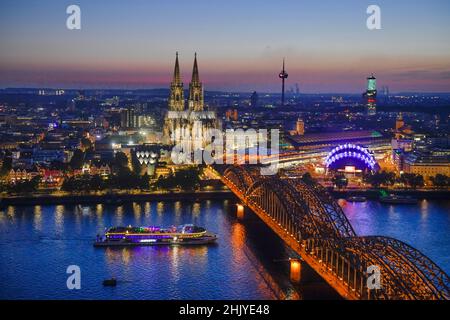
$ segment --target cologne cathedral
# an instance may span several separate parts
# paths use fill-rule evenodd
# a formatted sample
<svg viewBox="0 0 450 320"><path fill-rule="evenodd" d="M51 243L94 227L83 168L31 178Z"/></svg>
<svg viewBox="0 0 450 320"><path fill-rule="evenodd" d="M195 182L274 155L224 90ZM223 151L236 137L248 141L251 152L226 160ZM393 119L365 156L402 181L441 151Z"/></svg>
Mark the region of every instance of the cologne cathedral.
<svg viewBox="0 0 450 320"><path fill-rule="evenodd" d="M170 93L168 101L168 112L165 118L163 132L165 142L170 145L177 145L181 146L184 152L193 152L197 149L202 149L211 142L210 129L218 128L218 124L215 112L206 110L204 102L204 92L202 83L200 80L196 53L195 55L191 81L189 85L189 94L186 107L184 95L184 88L180 72L178 57L178 52L176 56L174 72L170 88Z"/></svg>

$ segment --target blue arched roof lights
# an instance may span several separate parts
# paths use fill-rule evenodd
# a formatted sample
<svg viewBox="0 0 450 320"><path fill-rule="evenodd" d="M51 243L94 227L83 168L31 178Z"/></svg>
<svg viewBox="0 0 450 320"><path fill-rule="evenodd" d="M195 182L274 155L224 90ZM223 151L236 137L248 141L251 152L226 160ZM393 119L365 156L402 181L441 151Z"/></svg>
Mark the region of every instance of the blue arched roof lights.
<svg viewBox="0 0 450 320"><path fill-rule="evenodd" d="M351 144L344 144L338 146L331 151L326 158L325 162L328 168L333 165L336 161L347 158L352 158L358 160L362 162L370 169L374 171L377 169L377 163L372 154L365 148L357 145Z"/></svg>

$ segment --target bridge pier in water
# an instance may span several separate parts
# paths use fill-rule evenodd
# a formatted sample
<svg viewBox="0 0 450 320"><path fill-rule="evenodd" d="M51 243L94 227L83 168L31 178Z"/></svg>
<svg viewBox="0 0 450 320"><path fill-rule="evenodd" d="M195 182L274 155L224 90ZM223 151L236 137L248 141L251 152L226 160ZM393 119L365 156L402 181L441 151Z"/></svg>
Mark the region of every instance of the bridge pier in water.
<svg viewBox="0 0 450 320"><path fill-rule="evenodd" d="M237 205L236 203L237 209L237 214L236 212L238 219L243 219L244 217L245 209L244 205L238 203Z"/></svg>
<svg viewBox="0 0 450 320"><path fill-rule="evenodd" d="M302 263L300 259L290 259L290 280L294 283L300 283L300 282L302 278Z"/></svg>

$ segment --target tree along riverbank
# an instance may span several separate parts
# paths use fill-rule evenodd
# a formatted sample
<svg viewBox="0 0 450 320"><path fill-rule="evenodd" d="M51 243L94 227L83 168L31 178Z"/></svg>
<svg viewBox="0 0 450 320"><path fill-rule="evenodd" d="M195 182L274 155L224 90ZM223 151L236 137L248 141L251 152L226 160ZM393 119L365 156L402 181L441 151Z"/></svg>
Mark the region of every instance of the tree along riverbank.
<svg viewBox="0 0 450 320"><path fill-rule="evenodd" d="M167 192L129 193L125 192L121 193L78 194L33 194L3 197L0 199L0 206L16 205L33 205L56 204L95 204L99 203L110 204L120 204L130 202L159 201L173 201L184 200L197 201L211 199L234 199L232 191L224 190L222 191L179 191Z"/></svg>

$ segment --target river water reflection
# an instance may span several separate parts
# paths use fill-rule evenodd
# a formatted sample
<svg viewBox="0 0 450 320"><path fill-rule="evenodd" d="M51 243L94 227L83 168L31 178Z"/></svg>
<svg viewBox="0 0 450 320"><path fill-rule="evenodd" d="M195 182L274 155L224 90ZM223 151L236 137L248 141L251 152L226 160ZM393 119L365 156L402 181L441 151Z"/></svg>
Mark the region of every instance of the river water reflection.
<svg viewBox="0 0 450 320"><path fill-rule="evenodd" d="M49 205L22 207L8 207L0 212L0 299L273 299L286 297L299 299L299 294L289 282L288 265L285 260L293 255L279 238L253 214L246 212L243 218L237 217L235 204L230 200L207 200L199 202L150 202L115 205L94 204L87 206ZM446 272L450 273L450 202L423 202L417 206L390 206L372 202L355 204L339 201L358 234L377 234L393 236L411 244L425 253L441 266ZM94 248L91 241L107 227L119 225L160 225L165 226L185 224L192 223L205 227L219 236L217 245L187 247ZM81 290L68 290L66 286L66 268L70 265L78 265L81 269ZM118 286L113 288L101 286L101 280L115 276L118 280Z"/></svg>

